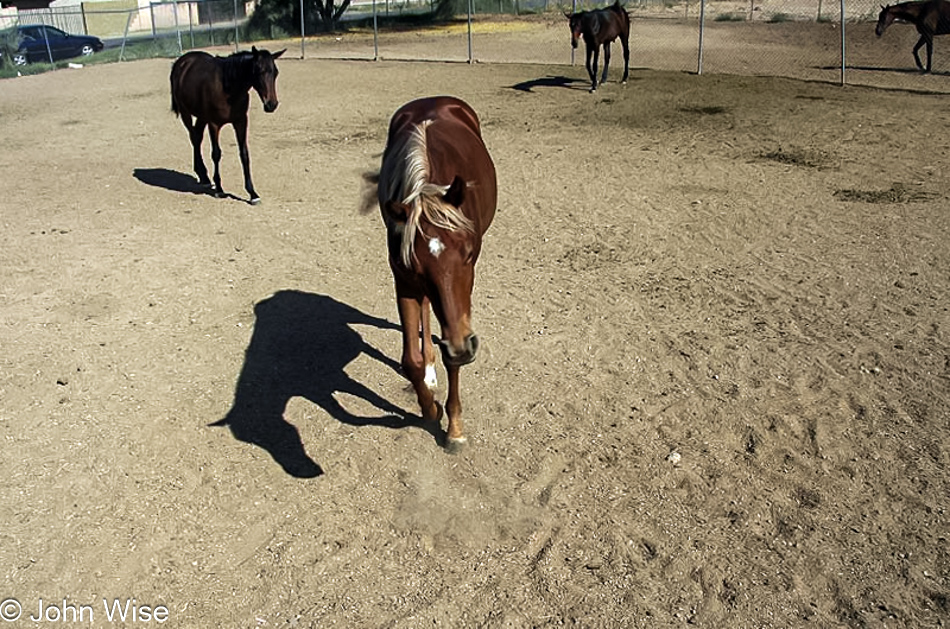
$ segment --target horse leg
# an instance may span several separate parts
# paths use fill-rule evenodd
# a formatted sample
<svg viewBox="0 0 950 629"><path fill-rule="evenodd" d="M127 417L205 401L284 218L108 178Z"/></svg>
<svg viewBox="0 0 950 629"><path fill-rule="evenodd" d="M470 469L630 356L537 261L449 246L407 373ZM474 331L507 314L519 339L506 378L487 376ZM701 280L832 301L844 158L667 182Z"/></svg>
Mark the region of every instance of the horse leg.
<svg viewBox="0 0 950 629"><path fill-rule="evenodd" d="M629 45L628 40L624 38L621 41L623 51L624 63L624 71L621 83L625 84L628 78L629 62Z"/></svg>
<svg viewBox="0 0 950 629"><path fill-rule="evenodd" d="M927 57L926 73L930 73L932 68L933 38L934 37L929 36L926 43Z"/></svg>
<svg viewBox="0 0 950 629"><path fill-rule="evenodd" d="M459 366L446 365L448 384L448 394L446 404L446 409L448 417L446 448L450 453L456 453L466 444L467 439L462 433L461 406L459 390Z"/></svg>
<svg viewBox="0 0 950 629"><path fill-rule="evenodd" d="M204 122L197 119L192 123L191 115L183 114L182 120L188 131L193 148L193 167L199 180L199 184L205 186L209 186L211 182L208 176L208 172L202 157L201 146L206 125Z"/></svg>
<svg viewBox="0 0 950 629"><path fill-rule="evenodd" d="M610 59L610 42L605 42L603 46L604 50L604 66L602 75L600 83L602 84L606 83L607 80L608 70Z"/></svg>
<svg viewBox="0 0 950 629"><path fill-rule="evenodd" d="M913 55L915 59L915 62L919 70L923 72L930 72L930 63L932 48L932 40L928 41L927 36L922 34L913 49ZM926 71L923 65L918 54L919 49L925 45L927 45L928 61Z"/></svg>
<svg viewBox="0 0 950 629"><path fill-rule="evenodd" d="M589 46L587 48L587 63L585 64L587 67L587 76L590 77L590 91L592 92L597 89L597 69L596 62L592 69L590 62L594 55L596 49Z"/></svg>
<svg viewBox="0 0 950 629"><path fill-rule="evenodd" d="M421 317L421 344L425 367L425 373L424 380L427 386L431 389L437 388L437 374L435 364L436 356L434 347L432 341L430 313L431 306L428 298L424 298L422 302Z"/></svg>
<svg viewBox="0 0 950 629"><path fill-rule="evenodd" d="M249 152L247 144L247 118L234 121L233 125L239 148L239 153L242 165L245 183L245 188L250 196L249 202L253 205L259 204L260 199L253 187L251 176Z"/></svg>
<svg viewBox="0 0 950 629"><path fill-rule="evenodd" d="M411 383L416 393L423 419L427 421L440 422L443 411L435 400L433 392L426 382L426 366L419 335L422 324L423 305L421 300L410 297L398 296L398 306L403 335L403 349L401 365L404 373Z"/></svg>
<svg viewBox="0 0 950 629"><path fill-rule="evenodd" d="M599 54L599 46L594 46L587 49L587 69L592 83L590 91L592 93L596 90L597 84L597 66Z"/></svg>
<svg viewBox="0 0 950 629"><path fill-rule="evenodd" d="M212 157L214 170L213 179L215 194L220 197L225 196L221 183L220 172L220 161L222 152L220 147L219 140L220 126L209 122L208 126L212 149Z"/></svg>

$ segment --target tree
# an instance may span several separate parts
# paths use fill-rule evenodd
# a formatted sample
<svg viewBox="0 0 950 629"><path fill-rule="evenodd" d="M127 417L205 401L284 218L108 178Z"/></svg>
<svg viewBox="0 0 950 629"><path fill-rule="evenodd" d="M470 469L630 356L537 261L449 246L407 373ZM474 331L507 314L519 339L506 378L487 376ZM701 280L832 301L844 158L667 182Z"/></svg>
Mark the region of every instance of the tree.
<svg viewBox="0 0 950 629"><path fill-rule="evenodd" d="M312 0L312 3L316 10L316 13L324 30L330 31L335 30L344 12L349 8L351 0L344 0L337 8L335 5L335 0Z"/></svg>
<svg viewBox="0 0 950 629"><path fill-rule="evenodd" d="M251 30L262 30L269 36L279 36L280 34L299 33L301 22L300 18L301 0L260 0L251 20ZM350 5L351 0L343 0L341 4L337 4L337 0L303 0L304 26L307 32L319 31L333 31L339 29L341 18Z"/></svg>

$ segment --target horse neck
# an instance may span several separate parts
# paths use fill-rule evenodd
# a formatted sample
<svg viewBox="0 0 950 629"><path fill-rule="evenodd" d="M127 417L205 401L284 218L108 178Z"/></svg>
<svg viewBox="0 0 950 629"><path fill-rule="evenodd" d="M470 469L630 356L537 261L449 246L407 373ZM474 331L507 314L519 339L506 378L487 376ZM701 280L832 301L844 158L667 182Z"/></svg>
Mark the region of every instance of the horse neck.
<svg viewBox="0 0 950 629"><path fill-rule="evenodd" d="M252 58L248 53L238 53L222 60L221 64L223 85L226 92L230 94L247 93L253 85Z"/></svg>

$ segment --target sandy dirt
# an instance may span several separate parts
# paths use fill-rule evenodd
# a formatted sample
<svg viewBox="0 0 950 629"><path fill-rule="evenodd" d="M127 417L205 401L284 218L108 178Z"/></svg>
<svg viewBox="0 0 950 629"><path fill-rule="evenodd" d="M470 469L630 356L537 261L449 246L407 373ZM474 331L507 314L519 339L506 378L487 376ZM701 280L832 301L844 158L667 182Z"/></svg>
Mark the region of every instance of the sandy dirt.
<svg viewBox="0 0 950 629"><path fill-rule="evenodd" d="M96 66L1 82L0 129L4 138L0 262L0 613L26 628L42 603L46 619L94 627L156 625L176 627L797 627L939 627L950 619L950 472L950 228L949 111L944 96L786 79L741 77L634 68L627 86L612 81L591 96L582 68L559 65L372 62L281 59L280 108L270 116L253 103L250 151L260 207L246 205L232 133L224 133L223 180L233 198L216 199L196 189L186 131L169 111L169 59ZM440 429L422 425L397 367L400 341L381 221L358 212L362 173L378 165L390 114L413 97L443 93L461 96L478 110L499 175L500 206L479 261L474 317L483 344L477 361L462 371L469 448L455 457L439 448ZM117 601L137 606L138 622L110 620L105 608Z"/></svg>

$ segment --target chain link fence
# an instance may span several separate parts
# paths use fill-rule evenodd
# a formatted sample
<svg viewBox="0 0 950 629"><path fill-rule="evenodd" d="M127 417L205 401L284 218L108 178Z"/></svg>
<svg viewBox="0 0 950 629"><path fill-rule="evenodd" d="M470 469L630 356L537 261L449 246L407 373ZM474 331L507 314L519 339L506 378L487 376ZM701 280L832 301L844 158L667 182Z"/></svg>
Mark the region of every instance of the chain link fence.
<svg viewBox="0 0 950 629"><path fill-rule="evenodd" d="M72 0L57 0L56 8L0 13L0 32L19 24L44 23L69 32L99 36L120 60L159 55L174 56L190 48L239 47L261 39L298 42L300 58L379 59L503 63L533 63L584 66L584 48L572 52L565 14L609 5L591 0L351 0L333 32L318 32L328 0L289 0L282 25L254 18L262 0L206 0L159 2L140 0L112 0L66 4ZM812 80L939 92L950 92L950 51L944 56L940 37L935 46L933 73L924 76L915 69L911 50L919 37L912 25L894 25L880 39L874 33L879 3L874 0L628 0L626 7L631 17L631 67L696 73L791 77ZM615 42L612 63L615 69L623 61ZM583 68L571 70L583 78Z"/></svg>

